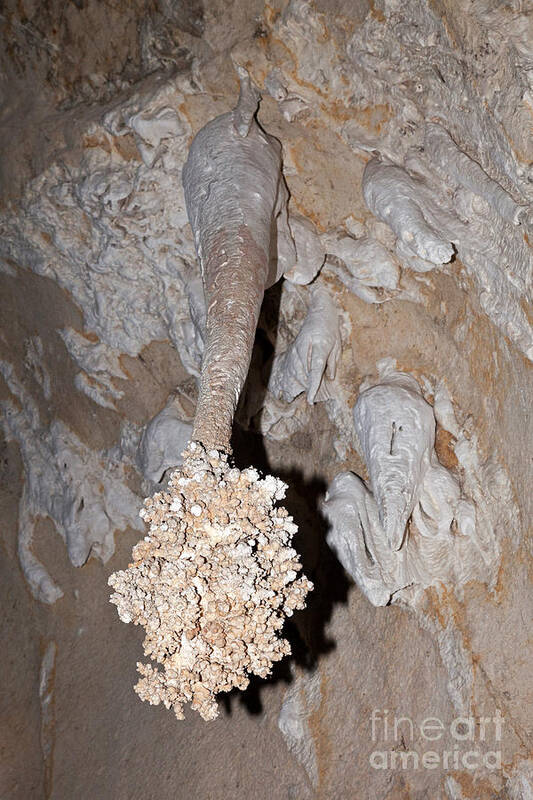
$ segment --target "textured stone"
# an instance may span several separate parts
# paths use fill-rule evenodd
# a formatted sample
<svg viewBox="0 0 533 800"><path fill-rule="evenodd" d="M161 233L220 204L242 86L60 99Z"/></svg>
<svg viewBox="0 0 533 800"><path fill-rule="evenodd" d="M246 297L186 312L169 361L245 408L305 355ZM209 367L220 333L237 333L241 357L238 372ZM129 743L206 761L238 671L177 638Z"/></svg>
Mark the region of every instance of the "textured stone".
<svg viewBox="0 0 533 800"><path fill-rule="evenodd" d="M205 798L361 798L526 799L532 790L531 575L531 378L533 17L528 3L454 0L291 0L227 2L12 2L2 8L0 167L1 355L8 381L0 380L6 437L1 462L3 653L1 796L12 798L174 797ZM181 186L181 172L193 135L214 118L235 108L238 87L233 63L244 65L263 96L257 117L263 129L280 140L295 242L308 261L292 270L298 286L276 285L265 294L250 370L237 412L232 445L238 468L251 464L289 484L285 506L300 528L293 545L316 589L284 628L293 653L266 681L252 680L245 692L221 695L219 718L208 724L189 711L180 729L172 715L139 703L131 689L141 641L133 627L121 625L108 601L107 576L123 569L139 533L127 528L167 456L160 439L158 468L140 473L142 433L177 394L186 407L179 420L192 420L204 340L200 277ZM434 455L476 510L476 534L494 543L487 569L458 582L453 575L378 609L351 583L325 541L328 529L319 509L328 485L343 471L369 481L351 413L363 388L380 384L379 364L386 357L416 383L435 420ZM316 288L336 307L342 351L308 403L309 369L298 359L298 395L289 403L271 392L272 361L278 365L304 331ZM493 718L498 709L505 718L500 742L491 727L481 752L501 750L501 769L483 765L413 770L372 768L372 752L473 751L479 742L457 741L449 731L455 717ZM24 515L33 514L31 553L63 595L50 605L35 601L28 590L17 555L17 532L29 530ZM442 721L447 733L437 742L426 741L419 726L429 715ZM396 741L384 736L385 709L389 718L410 717ZM98 510L98 526L80 503L82 497ZM371 711L381 712L376 741L372 740Z"/></svg>

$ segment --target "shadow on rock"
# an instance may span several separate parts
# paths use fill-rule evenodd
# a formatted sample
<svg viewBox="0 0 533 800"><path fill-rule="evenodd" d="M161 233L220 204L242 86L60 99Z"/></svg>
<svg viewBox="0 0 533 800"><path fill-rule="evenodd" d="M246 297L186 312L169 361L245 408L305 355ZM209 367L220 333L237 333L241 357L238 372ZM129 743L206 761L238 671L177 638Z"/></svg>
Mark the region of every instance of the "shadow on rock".
<svg viewBox="0 0 533 800"><path fill-rule="evenodd" d="M320 510L320 504L327 487L325 480L318 476L310 480L305 478L301 470L294 468L285 470L270 465L262 437L235 426L232 444L236 465L241 468L252 465L262 472L276 475L288 484L287 494L283 504L300 528L293 540L293 545L299 554L304 574L314 583L314 590L308 595L306 608L287 620L282 633L290 642L292 654L274 665L271 674L266 680L251 676L249 687L244 691L235 690L219 698L230 715L233 703L238 701L244 705L250 714L259 714L263 713L262 693L273 685L282 682L288 685L292 682L291 664L295 664L306 670L312 670L321 657L336 648L335 641L328 637L327 626L336 605L346 603L351 584L342 567L326 544L327 523Z"/></svg>

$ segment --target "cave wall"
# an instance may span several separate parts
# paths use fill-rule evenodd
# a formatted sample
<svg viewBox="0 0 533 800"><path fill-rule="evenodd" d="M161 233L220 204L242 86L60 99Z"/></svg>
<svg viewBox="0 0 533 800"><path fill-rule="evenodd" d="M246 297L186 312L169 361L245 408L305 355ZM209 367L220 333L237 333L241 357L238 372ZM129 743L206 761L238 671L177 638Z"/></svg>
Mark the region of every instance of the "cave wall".
<svg viewBox="0 0 533 800"><path fill-rule="evenodd" d="M2 793L7 797L370 798L528 798L533 794L531 639L531 302L533 14L525 3L334 0L275 2L140 2L111 4L82 0L68 4L6 3L2 15L0 268L2 316L0 402L3 411L2 518L4 638L3 759ZM276 397L269 379L273 359L286 352L302 330L312 290L285 281L267 292L251 368L234 427L234 457L279 475L289 482L287 505L301 529L294 543L316 588L308 605L287 627L294 653L267 680L221 700L221 716L209 724L189 714L184 722L139 702L131 688L142 645L139 631L120 624L108 599L107 576L125 565L143 529L137 510L155 483L142 458L142 433L173 396L185 427L193 416L202 351L197 264L180 176L192 137L208 120L234 107L239 89L234 64L245 66L263 96L257 119L282 142L284 175L290 192L289 221L299 227L303 261L321 252L324 264L313 285L326 292L337 310L343 352L312 403L285 375L291 402ZM369 465L351 412L362 390L382 383L384 369L412 377L435 418L434 459L450 473L463 500L475 507L475 532L451 525L443 558L417 552L410 572L398 573L396 561L380 573L389 606L370 603L363 572L346 573L326 541L332 524L321 501L336 475L348 470L367 480ZM458 752L446 768L377 768L375 751L428 753ZM370 725L373 709L392 720L408 717L395 739ZM446 734L435 743L421 735L420 725L428 716L441 721ZM453 721L474 720L474 741L452 735ZM480 742L480 718L504 717L500 739L493 721ZM469 749L477 754L474 768L460 760ZM496 767L484 755L498 751Z"/></svg>

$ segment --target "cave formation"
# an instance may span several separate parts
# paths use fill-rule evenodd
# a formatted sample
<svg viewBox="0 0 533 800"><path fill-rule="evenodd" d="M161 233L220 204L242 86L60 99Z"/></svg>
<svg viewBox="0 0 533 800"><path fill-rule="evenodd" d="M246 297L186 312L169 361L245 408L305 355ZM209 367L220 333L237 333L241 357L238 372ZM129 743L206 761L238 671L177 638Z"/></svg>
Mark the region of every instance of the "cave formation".
<svg viewBox="0 0 533 800"><path fill-rule="evenodd" d="M2 596L4 641L0 795L7 798L227 798L525 800L533 795L531 526L533 138L533 8L522 0L278 0L273 3L178 0L7 2L1 12L0 397L2 428ZM200 684L176 701L173 671L163 692L145 665L140 695L161 707L140 703L133 691L142 631L120 623L109 599L109 578L122 620L143 620L151 653L177 653L172 670L199 665ZM217 558L219 533L237 518L249 539L235 540L211 571L199 536L196 566L170 575L168 521L191 535L212 530L208 559ZM228 517L211 485L193 484L190 504L179 483L200 451L223 484ZM243 586L257 572L253 616L231 617L222 585ZM290 596L285 624L266 611L267 581ZM117 575L127 575L133 547L140 581L128 596L117 594ZM194 612L209 581L215 575L215 593L203 619ZM265 520L287 531L279 552ZM224 672L221 651L238 660L233 679ZM167 622L169 597L184 620ZM204 719L179 703L191 700Z"/></svg>

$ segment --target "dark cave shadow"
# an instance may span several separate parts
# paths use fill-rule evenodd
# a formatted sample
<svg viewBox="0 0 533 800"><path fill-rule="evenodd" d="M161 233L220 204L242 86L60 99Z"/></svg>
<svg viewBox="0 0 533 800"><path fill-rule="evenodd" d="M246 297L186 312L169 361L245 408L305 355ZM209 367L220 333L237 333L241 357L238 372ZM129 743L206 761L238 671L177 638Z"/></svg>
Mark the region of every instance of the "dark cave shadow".
<svg viewBox="0 0 533 800"><path fill-rule="evenodd" d="M235 428L239 425L246 430L254 431L257 419L264 405L280 323L280 310L282 286L282 281L279 281L265 292L257 327L251 359L246 380L241 393L235 416Z"/></svg>
<svg viewBox="0 0 533 800"><path fill-rule="evenodd" d="M306 479L300 469L285 470L270 466L262 436L235 426L232 441L233 453L236 465L242 469L251 464L263 473L273 473L288 484L287 496L282 502L299 526L299 530L292 543L300 555L303 573L314 583L314 589L308 596L307 607L287 620L283 629L283 635L290 642L292 654L273 665L271 674L266 680L251 675L249 687L243 691L235 689L225 695L220 695L220 700L227 713L231 715L234 703L241 703L251 715L258 715L263 712L262 691L281 682L289 685L292 681L291 662L307 671L314 668L321 657L336 648L336 643L326 634L326 627L331 618L335 605L346 604L349 591L352 585L343 568L327 545L325 538L328 525L320 509L320 502L327 488L326 482L321 478Z"/></svg>
<svg viewBox="0 0 533 800"><path fill-rule="evenodd" d="M282 280L266 291L260 315L248 377L242 392L236 415L231 444L235 463L241 469L252 465L265 474L275 474L289 486L283 503L300 529L292 542L300 557L303 573L314 583L314 590L308 595L307 607L286 620L282 633L291 645L291 655L274 664L271 675L265 679L251 675L249 685L245 691L235 689L219 698L227 714L231 715L235 703L242 704L252 716L263 713L262 692L279 683L290 684L293 680L291 663L309 671L317 665L319 658L335 649L336 643L326 635L326 627L337 604L345 604L352 584L341 565L327 545L325 540L328 524L320 509L320 504L328 486L322 477L306 478L301 470L296 468L281 469L270 464L262 434L255 428L260 411L264 404L280 322L280 309ZM282 446L290 448L292 443L288 439Z"/></svg>

